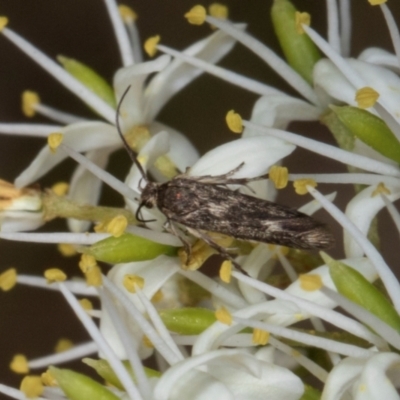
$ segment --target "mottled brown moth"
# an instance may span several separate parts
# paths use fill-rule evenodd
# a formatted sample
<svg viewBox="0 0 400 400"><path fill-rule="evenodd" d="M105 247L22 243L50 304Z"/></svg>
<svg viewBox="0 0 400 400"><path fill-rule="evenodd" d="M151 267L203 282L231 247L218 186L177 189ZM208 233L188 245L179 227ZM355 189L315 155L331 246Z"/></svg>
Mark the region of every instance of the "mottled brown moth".
<svg viewBox="0 0 400 400"><path fill-rule="evenodd" d="M177 224L184 227L189 233L203 240L218 251L222 256L234 261L226 249L220 246L211 239L207 232L213 232L231 236L237 239L280 245L298 249L313 250L325 249L333 246L334 240L332 235L324 224L303 213L291 208L228 189L228 185L245 185L249 182L268 178L268 174L250 179L236 179L231 177L244 165L239 166L226 174L217 176L191 176L186 172L176 176L166 183L156 183L150 181L134 153L125 140L119 125L119 109L124 96L122 96L117 113L117 128L125 147L133 162L137 165L146 184L142 191L136 217L141 222L147 222L140 217L140 211L142 207L151 208L156 207L167 217L166 229L178 236L190 258L190 245L179 232ZM234 262L235 266L240 267Z"/></svg>

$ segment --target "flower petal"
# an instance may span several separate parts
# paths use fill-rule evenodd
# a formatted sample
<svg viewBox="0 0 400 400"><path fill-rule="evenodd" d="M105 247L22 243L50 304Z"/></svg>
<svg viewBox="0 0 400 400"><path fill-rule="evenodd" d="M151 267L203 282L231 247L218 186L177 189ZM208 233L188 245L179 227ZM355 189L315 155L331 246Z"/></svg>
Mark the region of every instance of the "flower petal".
<svg viewBox="0 0 400 400"><path fill-rule="evenodd" d="M295 148L295 146L281 140L265 136L254 137L239 139L219 146L210 151L200 158L200 160L193 165L189 172L191 176L213 175L213 176L227 173L236 168L243 162L244 164L242 168L234 174L234 178L250 178L259 176L267 172L270 166L291 153Z"/></svg>
<svg viewBox="0 0 400 400"><path fill-rule="evenodd" d="M114 127L108 124L100 122L81 122L83 123L71 124L61 129L60 132L64 134L63 142L79 152L121 145L120 140ZM67 154L61 151L52 154L47 144L31 163L29 167L22 172L15 180L16 187L24 187L37 180L62 161L67 158Z"/></svg>

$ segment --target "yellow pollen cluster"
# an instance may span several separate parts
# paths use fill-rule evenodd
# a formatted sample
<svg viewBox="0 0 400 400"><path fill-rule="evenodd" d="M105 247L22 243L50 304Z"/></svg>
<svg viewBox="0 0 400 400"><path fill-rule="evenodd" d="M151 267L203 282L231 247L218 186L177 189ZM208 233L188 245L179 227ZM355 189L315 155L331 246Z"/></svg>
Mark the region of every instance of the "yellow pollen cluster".
<svg viewBox="0 0 400 400"><path fill-rule="evenodd" d="M44 273L45 278L47 279L48 283L57 282L61 282L66 280L67 278L66 274L60 269L56 268L50 268L52 269L47 269Z"/></svg>
<svg viewBox="0 0 400 400"><path fill-rule="evenodd" d="M82 298L84 299L80 299L79 302L83 309L87 311L93 310L93 306L92 302L88 299L86 298Z"/></svg>
<svg viewBox="0 0 400 400"><path fill-rule="evenodd" d="M310 186L314 188L318 185L317 184L313 179L300 179L293 182L293 185L296 193L300 195L304 195L308 193L307 186Z"/></svg>
<svg viewBox="0 0 400 400"><path fill-rule="evenodd" d="M282 189L286 187L288 182L288 170L286 167L276 166L275 165L270 168L269 173L269 178L274 184L277 190L278 189Z"/></svg>
<svg viewBox="0 0 400 400"><path fill-rule="evenodd" d="M19 374L25 374L29 372L28 360L27 359L23 354L16 354L11 361L9 366L12 371Z"/></svg>
<svg viewBox="0 0 400 400"><path fill-rule="evenodd" d="M52 386L54 387L59 385L58 384L56 380L49 370L41 374L41 380L44 386Z"/></svg>
<svg viewBox="0 0 400 400"><path fill-rule="evenodd" d="M56 344L54 349L55 353L60 353L70 349L75 346L74 345L73 343L70 339L62 338L58 340L58 341Z"/></svg>
<svg viewBox="0 0 400 400"><path fill-rule="evenodd" d="M52 186L51 189L53 193L60 197L63 196L65 196L68 192L69 188L69 184L66 182L58 182Z"/></svg>
<svg viewBox="0 0 400 400"><path fill-rule="evenodd" d="M304 290L307 291L313 291L321 289L323 285L322 279L321 279L320 275L314 274L305 274L299 276L300 287Z"/></svg>
<svg viewBox="0 0 400 400"><path fill-rule="evenodd" d="M241 116L233 110L230 110L226 115L226 122L230 130L235 133L242 133L243 131L243 124Z"/></svg>
<svg viewBox="0 0 400 400"><path fill-rule="evenodd" d="M387 2L387 0L368 0L369 3L373 6L379 5L383 4Z"/></svg>
<svg viewBox="0 0 400 400"><path fill-rule="evenodd" d="M138 19L138 16L136 12L131 8L125 5L122 5L122 4L118 6L118 9L121 17L124 23L129 23Z"/></svg>
<svg viewBox="0 0 400 400"><path fill-rule="evenodd" d="M382 182L380 183L379 183L374 191L372 192L371 197L374 197L380 194L390 195L391 193L391 192Z"/></svg>
<svg viewBox="0 0 400 400"><path fill-rule="evenodd" d="M55 153L57 148L58 148L61 143L63 139L63 134L61 133L53 133L48 136L48 145L51 151L51 152Z"/></svg>
<svg viewBox="0 0 400 400"><path fill-rule="evenodd" d="M311 22L311 15L305 12L300 12L296 11L295 16L295 20L296 32L299 34L304 34L305 32L302 25L310 26Z"/></svg>
<svg viewBox="0 0 400 400"><path fill-rule="evenodd" d="M44 387L40 376L35 376L31 375L33 376L28 376L24 377L22 381L21 380L20 390L24 393L27 398L35 398L39 396L43 393Z"/></svg>
<svg viewBox="0 0 400 400"><path fill-rule="evenodd" d="M0 289L3 291L8 291L12 289L15 286L17 282L17 273L15 268L10 268L2 273L1 275L0 273Z"/></svg>
<svg viewBox="0 0 400 400"><path fill-rule="evenodd" d="M131 274L126 274L123 279L123 285L128 292L132 293L136 293L136 286L140 288L141 289L143 289L145 282L143 278L137 275Z"/></svg>
<svg viewBox="0 0 400 400"><path fill-rule="evenodd" d="M126 217L122 215L118 215L112 219L107 225L107 232L111 234L111 235L115 237L119 237L124 234L125 231L128 225L128 222Z"/></svg>
<svg viewBox="0 0 400 400"><path fill-rule="evenodd" d="M261 345L265 345L268 343L270 335L270 333L266 331L256 328L253 329L252 341L254 344Z"/></svg>
<svg viewBox="0 0 400 400"><path fill-rule="evenodd" d="M66 243L61 243L57 245L57 247L58 251L65 257L69 257L73 256L77 254L77 252L75 248L72 244Z"/></svg>
<svg viewBox="0 0 400 400"><path fill-rule="evenodd" d="M8 18L3 16L0 16L0 31L1 31L7 26L8 22Z"/></svg>
<svg viewBox="0 0 400 400"><path fill-rule="evenodd" d="M209 6L208 10L210 15L216 18L225 19L227 19L228 15L228 7L220 3L213 3Z"/></svg>
<svg viewBox="0 0 400 400"><path fill-rule="evenodd" d="M36 112L36 108L37 104L40 104L40 99L39 95L35 92L27 90L22 93L22 110L25 116L30 117L31 117L35 116Z"/></svg>
<svg viewBox="0 0 400 400"><path fill-rule="evenodd" d="M87 254L83 254L79 263L79 266L85 276L87 285L89 286L93 286L97 287L102 285L102 278L101 271L97 264L96 259L91 255Z"/></svg>
<svg viewBox="0 0 400 400"><path fill-rule="evenodd" d="M157 50L157 46L160 41L160 37L158 34L147 39L144 44L144 49L147 54L151 57L152 57L156 54Z"/></svg>
<svg viewBox="0 0 400 400"><path fill-rule="evenodd" d="M366 109L374 106L379 97L379 93L372 88L370 87L365 87L360 89L356 91L355 99L359 108Z"/></svg>
<svg viewBox="0 0 400 400"><path fill-rule="evenodd" d="M188 21L190 24L197 25L202 25L205 21L207 14L206 15L206 10L203 6L199 5L195 5L197 6L192 7L184 16Z"/></svg>
<svg viewBox="0 0 400 400"><path fill-rule="evenodd" d="M215 316L217 320L223 324L227 325L231 325L232 323L232 316L228 310L224 307L222 306L215 311Z"/></svg>
<svg viewBox="0 0 400 400"><path fill-rule="evenodd" d="M230 283L231 279L232 267L232 262L229 260L225 260L222 264L220 269L219 274L221 280L226 283Z"/></svg>

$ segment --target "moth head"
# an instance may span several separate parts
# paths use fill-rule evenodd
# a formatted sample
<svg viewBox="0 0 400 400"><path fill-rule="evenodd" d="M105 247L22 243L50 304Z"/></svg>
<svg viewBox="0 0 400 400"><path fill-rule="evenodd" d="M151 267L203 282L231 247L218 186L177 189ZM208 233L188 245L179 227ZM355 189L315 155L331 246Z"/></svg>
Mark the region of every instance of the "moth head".
<svg viewBox="0 0 400 400"><path fill-rule="evenodd" d="M157 183L152 182L148 182L144 189L143 190L141 196L141 204L147 208L152 208L157 205L158 192L159 186Z"/></svg>

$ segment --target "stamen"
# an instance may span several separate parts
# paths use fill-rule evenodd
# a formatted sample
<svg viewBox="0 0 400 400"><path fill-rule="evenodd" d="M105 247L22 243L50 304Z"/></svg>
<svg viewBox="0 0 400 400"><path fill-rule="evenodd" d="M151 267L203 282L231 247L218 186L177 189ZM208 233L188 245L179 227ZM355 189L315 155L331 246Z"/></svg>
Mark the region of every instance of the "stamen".
<svg viewBox="0 0 400 400"><path fill-rule="evenodd" d="M36 106L40 103L40 99L39 95L35 92L31 91L24 91L22 95L22 110L25 116L27 117L31 117L35 116L36 110Z"/></svg>
<svg viewBox="0 0 400 400"><path fill-rule="evenodd" d="M48 283L59 282L65 281L67 278L66 274L61 270L57 268L50 268L52 269L47 269L44 273L45 278L47 279Z"/></svg>
<svg viewBox="0 0 400 400"><path fill-rule="evenodd" d="M147 39L144 44L144 49L147 54L151 57L153 57L156 53L158 49L157 48L158 43L159 43L161 38L158 34Z"/></svg>
<svg viewBox="0 0 400 400"><path fill-rule="evenodd" d="M228 7L222 4L218 3L212 3L208 8L209 14L215 18L226 19L228 18Z"/></svg>
<svg viewBox="0 0 400 400"><path fill-rule="evenodd" d="M197 25L201 25L205 22L207 13L206 14L206 10L203 6L199 5L195 5L189 12L187 12L184 16L188 21L190 24Z"/></svg>
<svg viewBox="0 0 400 400"><path fill-rule="evenodd" d="M220 306L215 312L215 316L217 320L223 324L227 325L231 325L232 323L232 316L230 312L223 306Z"/></svg>
<svg viewBox="0 0 400 400"><path fill-rule="evenodd" d="M276 189L282 189L286 187L287 186L289 174L288 173L288 168L275 165L269 169L269 178L274 184Z"/></svg>
<svg viewBox="0 0 400 400"><path fill-rule="evenodd" d="M378 4L381 4L381 9L383 13L385 19L388 26L393 45L398 61L399 65L400 63L400 36L398 28L395 20L392 14L389 9L385 3L385 1L382 2Z"/></svg>
<svg viewBox="0 0 400 400"><path fill-rule="evenodd" d="M80 298L79 302L81 306L84 310L89 311L93 310L93 304L89 299L85 298L81 299Z"/></svg>
<svg viewBox="0 0 400 400"><path fill-rule="evenodd" d="M123 24L118 6L114 0L105 0L105 2L111 22L113 27L117 42L120 52L121 57L124 67L129 66L135 63L134 57L132 53L130 44L128 36Z"/></svg>
<svg viewBox="0 0 400 400"><path fill-rule="evenodd" d="M36 398L42 394L44 389L40 376L27 376L23 378L23 379L20 386L20 390L25 394L27 398Z"/></svg>
<svg viewBox="0 0 400 400"><path fill-rule="evenodd" d="M0 19L0 32L7 26L9 21L7 17L1 16Z"/></svg>
<svg viewBox="0 0 400 400"><path fill-rule="evenodd" d="M328 24L327 22L328 30L327 35L329 44L333 49L339 53L341 53L340 41L339 32L339 20L337 4L337 0L326 0L327 10L327 16ZM310 24L305 24L308 26Z"/></svg>
<svg viewBox="0 0 400 400"><path fill-rule="evenodd" d="M296 30L298 34L304 34L305 32L302 26L303 24L309 26L310 26L311 22L311 15L306 12L300 12L296 11L295 16L295 18Z"/></svg>
<svg viewBox="0 0 400 400"><path fill-rule="evenodd" d="M17 136L22 135L26 136L39 137L47 138L49 134L60 130L63 126L44 124L30 124L20 123L22 124L14 123L0 123L0 133L5 134L9 134Z"/></svg>
<svg viewBox="0 0 400 400"><path fill-rule="evenodd" d="M122 215L119 215L115 217L107 224L107 232L113 236L115 237L119 237L123 235L128 225L128 221L126 217Z"/></svg>
<svg viewBox="0 0 400 400"><path fill-rule="evenodd" d="M63 134L61 133L53 133L48 136L48 145L52 153L55 153L57 149L60 145L63 140Z"/></svg>
<svg viewBox="0 0 400 400"><path fill-rule="evenodd" d="M130 293L136 293L137 288L143 289L145 282L144 278L141 277L137 275L131 274L125 274L123 278L123 282L122 282L125 289Z"/></svg>
<svg viewBox="0 0 400 400"><path fill-rule="evenodd" d="M252 342L257 345L265 346L269 341L270 335L270 333L266 331L260 329L254 328L253 331Z"/></svg>
<svg viewBox="0 0 400 400"><path fill-rule="evenodd" d="M7 270L0 274L0 289L3 291L8 291L10 290L16 285L17 281L17 273L15 268L11 268Z"/></svg>
<svg viewBox="0 0 400 400"><path fill-rule="evenodd" d="M374 197L378 195L379 194L390 195L391 193L391 192L381 181L377 186L375 190L372 192L371 197Z"/></svg>
<svg viewBox="0 0 400 400"><path fill-rule="evenodd" d="M68 193L69 187L69 183L65 182L58 182L52 186L51 189L54 194L60 197L64 196Z"/></svg>
<svg viewBox="0 0 400 400"><path fill-rule="evenodd" d="M127 24L133 21L136 21L138 17L137 13L131 8L126 5L122 4L118 5L118 8L121 19L122 17L123 22Z"/></svg>
<svg viewBox="0 0 400 400"><path fill-rule="evenodd" d="M222 264L220 269L219 274L221 280L226 283L230 283L231 279L232 265L232 261L228 260L225 260Z"/></svg>
<svg viewBox="0 0 400 400"><path fill-rule="evenodd" d="M44 385L48 387L57 387L58 385L58 383L50 371L45 371L45 372L41 374L41 380L43 384Z"/></svg>
<svg viewBox="0 0 400 400"><path fill-rule="evenodd" d="M347 58L350 56L351 44L351 23L352 25L351 17L351 13L350 0L340 0L339 5L340 3L340 30L341 52L342 56Z"/></svg>
<svg viewBox="0 0 400 400"><path fill-rule="evenodd" d="M368 1L372 6L381 5L387 2L387 0L368 0Z"/></svg>
<svg viewBox="0 0 400 400"><path fill-rule="evenodd" d="M243 132L243 125L241 116L233 110L230 110L226 115L226 122L230 130L235 133L239 133L239 134Z"/></svg>
<svg viewBox="0 0 400 400"><path fill-rule="evenodd" d="M389 201L389 199L383 194L381 194L381 197L385 204L394 222L399 233L400 233L400 214L397 210L393 203Z"/></svg>
<svg viewBox="0 0 400 400"><path fill-rule="evenodd" d="M296 193L300 195L304 195L308 193L307 186L316 187L317 185L317 183L311 179L300 179L293 182L293 185Z"/></svg>
<svg viewBox="0 0 400 400"><path fill-rule="evenodd" d="M29 372L28 360L27 359L24 354L16 354L10 363L10 369L14 372L20 374L25 374Z"/></svg>
<svg viewBox="0 0 400 400"><path fill-rule="evenodd" d="M125 5L119 5L118 7L122 19L128 31L135 63L135 64L142 63L143 59L141 51L141 43L138 30L135 23L138 18L138 16L134 10L129 7Z"/></svg>
<svg viewBox="0 0 400 400"><path fill-rule="evenodd" d="M299 276L300 288L306 291L314 291L322 289L323 283L320 275L316 274L303 274Z"/></svg>
<svg viewBox="0 0 400 400"><path fill-rule="evenodd" d="M366 109L374 106L380 96L379 93L372 88L370 87L364 87L358 90L357 90L356 94L355 99L359 108Z"/></svg>

